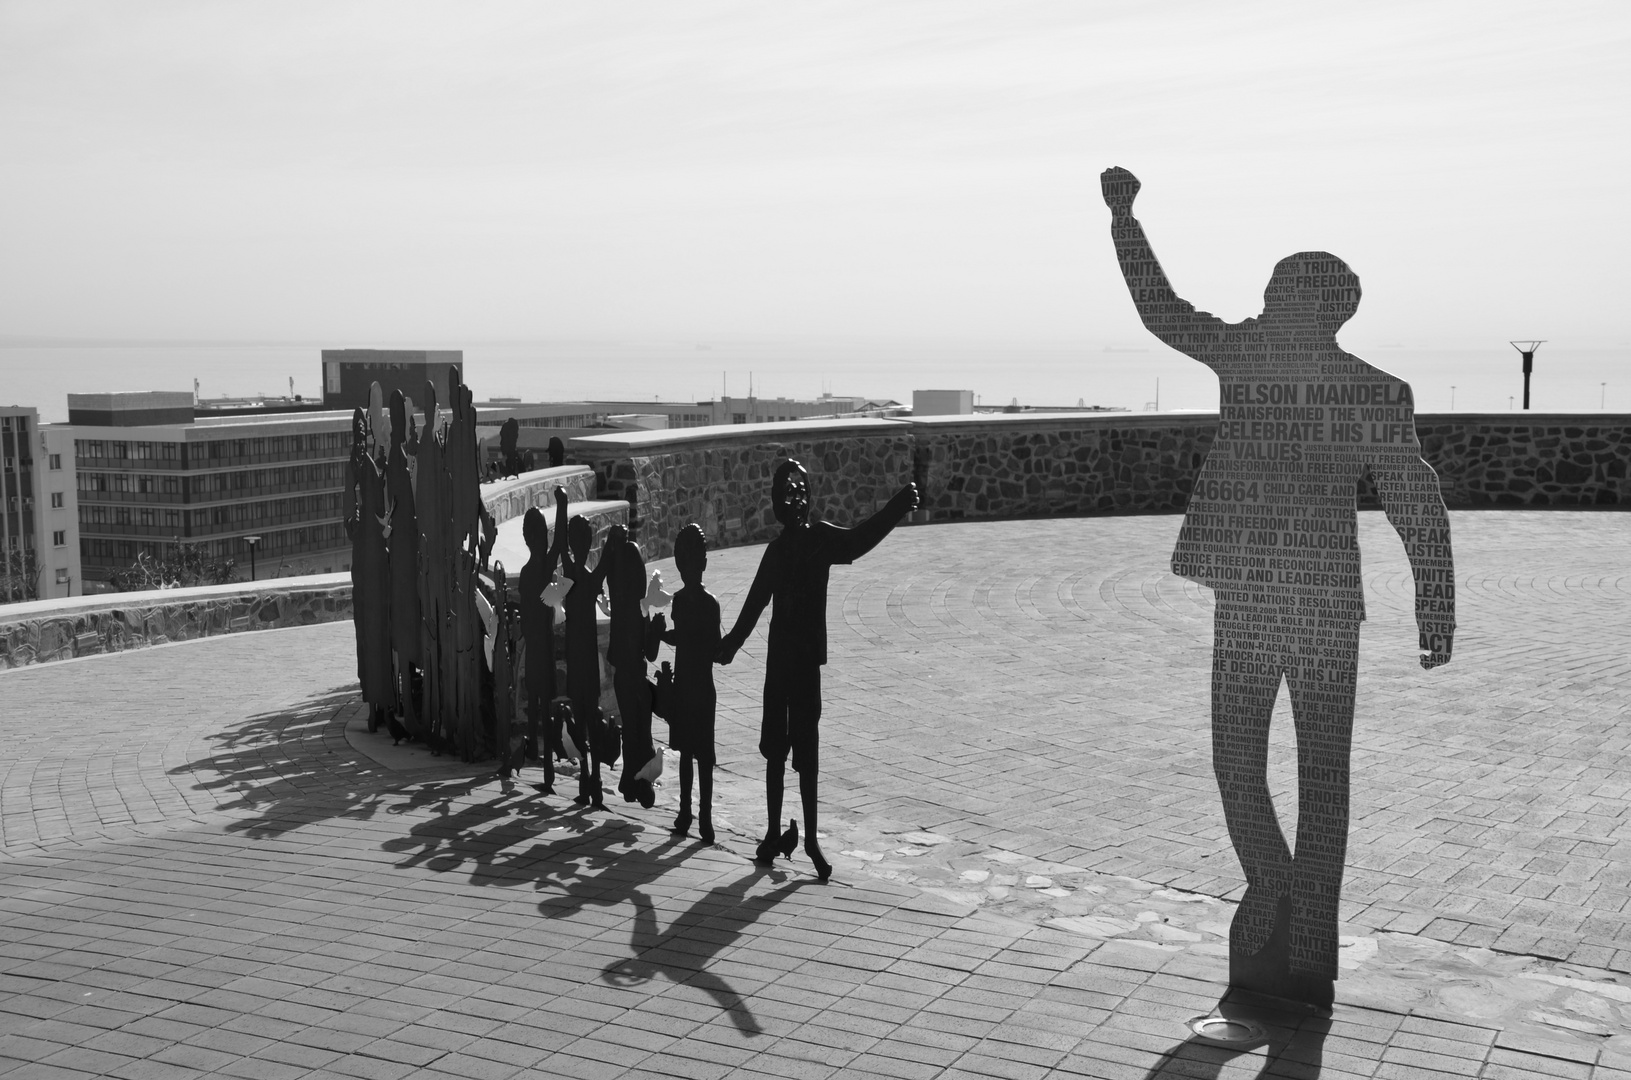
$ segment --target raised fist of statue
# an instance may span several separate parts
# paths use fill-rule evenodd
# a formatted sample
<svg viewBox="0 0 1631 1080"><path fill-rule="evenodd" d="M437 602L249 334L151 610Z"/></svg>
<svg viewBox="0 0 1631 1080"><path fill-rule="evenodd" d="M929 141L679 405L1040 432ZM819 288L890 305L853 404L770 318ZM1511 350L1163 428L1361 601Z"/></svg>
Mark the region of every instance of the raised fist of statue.
<svg viewBox="0 0 1631 1080"><path fill-rule="evenodd" d="M907 512L915 511L920 506L920 499L919 490L915 482L908 482L896 496L907 504Z"/></svg>
<svg viewBox="0 0 1631 1080"><path fill-rule="evenodd" d="M1112 167L1101 173L1101 188L1105 202L1117 216L1130 212L1132 204L1141 187L1139 180L1127 169L1120 167Z"/></svg>

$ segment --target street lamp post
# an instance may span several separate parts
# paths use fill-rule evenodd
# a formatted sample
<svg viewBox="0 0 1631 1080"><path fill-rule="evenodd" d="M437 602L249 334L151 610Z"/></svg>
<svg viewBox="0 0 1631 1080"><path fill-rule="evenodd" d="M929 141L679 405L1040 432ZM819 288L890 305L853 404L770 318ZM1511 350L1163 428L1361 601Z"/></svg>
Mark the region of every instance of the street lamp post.
<svg viewBox="0 0 1631 1080"><path fill-rule="evenodd" d="M258 535L244 536L244 540L249 547L251 563L251 579L253 583L256 579L255 556L256 547L262 538Z"/></svg>
<svg viewBox="0 0 1631 1080"><path fill-rule="evenodd" d="M1536 340L1527 342L1513 341L1508 342L1521 353L1523 361L1522 371L1524 380L1523 401L1523 409L1527 411L1530 407L1530 380L1533 368L1533 357L1539 346L1545 340Z"/></svg>

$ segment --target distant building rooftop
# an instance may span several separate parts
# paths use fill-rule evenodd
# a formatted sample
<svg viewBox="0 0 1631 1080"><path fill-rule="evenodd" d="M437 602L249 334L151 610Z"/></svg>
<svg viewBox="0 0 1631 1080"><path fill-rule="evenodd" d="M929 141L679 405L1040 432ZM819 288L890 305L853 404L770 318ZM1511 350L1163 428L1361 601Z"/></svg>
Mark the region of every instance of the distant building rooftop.
<svg viewBox="0 0 1631 1080"><path fill-rule="evenodd" d="M124 427L190 423L194 420L194 395L187 391L123 391L109 393L67 394L70 425Z"/></svg>

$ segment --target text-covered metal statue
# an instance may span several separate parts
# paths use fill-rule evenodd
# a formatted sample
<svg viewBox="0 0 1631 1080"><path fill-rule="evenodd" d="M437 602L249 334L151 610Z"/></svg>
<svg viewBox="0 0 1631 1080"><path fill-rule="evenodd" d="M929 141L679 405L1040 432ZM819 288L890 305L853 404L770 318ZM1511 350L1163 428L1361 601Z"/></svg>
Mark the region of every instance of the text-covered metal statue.
<svg viewBox="0 0 1631 1080"><path fill-rule="evenodd" d="M826 601L830 567L850 563L870 551L919 503L915 484L908 483L879 511L852 529L810 520L809 478L799 461L789 460L780 463L773 477L772 502L782 532L768 544L737 621L720 645L718 663L728 664L743 645L766 606L774 600L767 651L760 750L766 761L766 787L769 828L756 853L757 861L769 864L778 853L789 857L798 835L796 824L779 833L785 766L789 753L799 778L805 829L805 850L823 882L832 873L817 841L818 724L821 711L821 668L827 661Z"/></svg>
<svg viewBox="0 0 1631 1080"><path fill-rule="evenodd" d="M1278 262L1266 290L1263 314L1231 325L1176 297L1131 209L1140 184L1129 171L1113 167L1100 178L1120 267L1144 325L1167 345L1209 366L1220 380L1219 430L1196 482L1172 559L1173 572L1213 589L1216 603L1212 691L1213 758L1228 830L1248 883L1230 930L1230 985L1329 1008L1338 971L1338 912L1348 830L1349 774L1360 622L1365 618L1356 512L1357 483L1368 472L1412 565L1421 665L1430 669L1450 661L1455 620L1451 533L1436 474L1420 457L1409 384L1343 351L1333 335L1356 311L1361 294L1357 277L1342 261L1325 252L1301 252ZM1296 734L1299 788L1295 854L1288 848L1270 797L1266 774L1269 724L1282 678L1288 686Z"/></svg>

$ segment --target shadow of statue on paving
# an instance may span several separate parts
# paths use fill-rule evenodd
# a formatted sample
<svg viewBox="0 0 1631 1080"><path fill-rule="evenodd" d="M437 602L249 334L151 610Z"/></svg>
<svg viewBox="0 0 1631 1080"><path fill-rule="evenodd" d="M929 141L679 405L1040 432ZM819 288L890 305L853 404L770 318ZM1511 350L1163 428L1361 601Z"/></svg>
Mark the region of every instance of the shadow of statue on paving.
<svg viewBox="0 0 1631 1080"><path fill-rule="evenodd" d="M1229 1063L1242 1055L1264 1051L1264 1061L1257 1075L1260 1079L1275 1076L1319 1077L1323 1064L1323 1044L1333 1025L1329 1017L1292 1014L1240 1003L1227 993L1211 1015L1255 1022L1264 1029L1264 1037L1246 1044L1230 1045L1195 1035L1163 1052L1161 1058L1145 1075L1145 1080L1216 1080Z"/></svg>
<svg viewBox="0 0 1631 1080"><path fill-rule="evenodd" d="M763 1030L744 996L706 966L724 949L738 940L746 928L798 887L800 882L757 865L735 880L712 889L672 921L667 931L658 932L656 909L650 897L635 889L627 895L636 907L630 942L637 955L613 963L603 969L602 978L610 985L626 988L644 984L661 974L677 984L688 984L706 991L745 1036L758 1036ZM746 894L752 885L765 876L781 880L774 890L751 898Z"/></svg>
<svg viewBox="0 0 1631 1080"><path fill-rule="evenodd" d="M555 806L522 785L501 781L496 797L454 808L454 799L475 794L477 789L494 781L487 776L464 781L428 783L408 794L408 800L391 804L385 812L395 815L438 805L439 815L413 825L404 836L384 842L385 851L407 854L395 867L402 869L422 866L438 873L454 872L469 864L470 884L503 886L538 885L563 874L574 856L603 857L608 865L627 859L639 864L647 855L632 846L642 831L637 822L571 806ZM610 854L616 845L631 849L628 855ZM667 839L662 848L675 847L679 841Z"/></svg>
<svg viewBox="0 0 1631 1080"><path fill-rule="evenodd" d="M384 796L381 770L359 763L344 741L344 718L350 709L359 707L354 686L332 689L278 711L253 715L208 738L217 748L216 753L167 770L168 776L195 776L195 790L214 793L218 799L216 809L231 812L253 811L253 816L231 822L225 829L258 838L278 835L315 822L335 818L368 818L374 816Z"/></svg>

